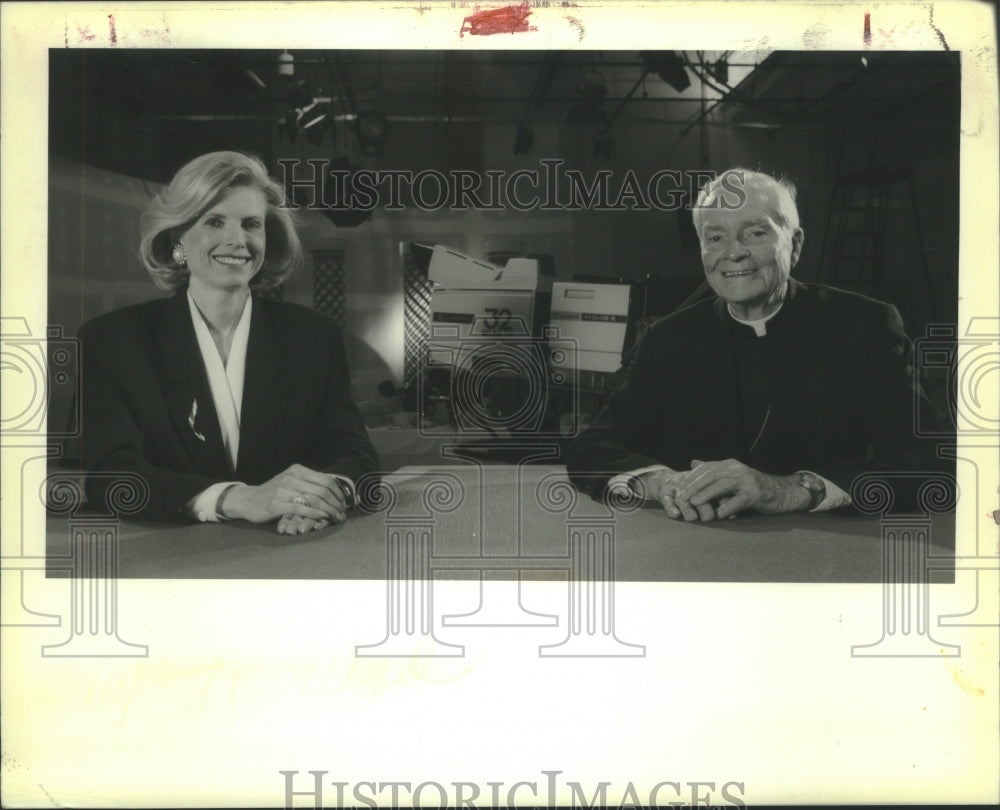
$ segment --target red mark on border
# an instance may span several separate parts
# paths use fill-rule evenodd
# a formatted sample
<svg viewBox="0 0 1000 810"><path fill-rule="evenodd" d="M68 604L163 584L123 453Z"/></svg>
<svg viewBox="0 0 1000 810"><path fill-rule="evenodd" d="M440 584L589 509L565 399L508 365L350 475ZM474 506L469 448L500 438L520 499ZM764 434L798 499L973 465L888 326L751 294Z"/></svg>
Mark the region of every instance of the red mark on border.
<svg viewBox="0 0 1000 810"><path fill-rule="evenodd" d="M464 18L460 32L461 37L467 30L472 36L525 32L532 30L527 21L528 16L532 13L528 1L518 5L480 11Z"/></svg>
<svg viewBox="0 0 1000 810"><path fill-rule="evenodd" d="M77 25L78 38L86 41L90 41L96 38L94 34L90 33L89 26L81 26Z"/></svg>
<svg viewBox="0 0 1000 810"><path fill-rule="evenodd" d="M114 16L111 14L108 15L110 30L110 44L115 45L117 41L115 23Z"/></svg>
<svg viewBox="0 0 1000 810"><path fill-rule="evenodd" d="M869 12L865 12L864 17L864 23L863 36L864 44L867 46L871 44L871 16Z"/></svg>

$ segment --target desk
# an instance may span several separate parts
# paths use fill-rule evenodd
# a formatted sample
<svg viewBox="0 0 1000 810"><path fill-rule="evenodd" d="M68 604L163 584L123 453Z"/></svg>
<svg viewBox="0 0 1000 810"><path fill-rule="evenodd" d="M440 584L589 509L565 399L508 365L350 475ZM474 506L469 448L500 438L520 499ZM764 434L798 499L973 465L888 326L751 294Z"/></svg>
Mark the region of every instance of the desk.
<svg viewBox="0 0 1000 810"><path fill-rule="evenodd" d="M930 561L930 582L954 582L954 513L903 517L883 544L883 520L878 517L835 514L748 515L735 520L700 524L673 521L655 505L614 511L571 488L563 467L540 465L482 465L458 462L448 466L406 467L385 477L385 490L391 502L378 511L353 513L346 523L302 536L278 535L273 524L260 526L241 522L188 525L122 521L118 526L118 578L323 579L385 579L390 573L389 557L401 553L424 555L393 570L417 577L476 579L486 570L498 577L533 579L596 579L612 574L615 581L817 582L882 582L884 553L912 552L914 532L923 537L921 553ZM48 518L47 551L49 576L68 576L74 564L68 517ZM577 541L591 545L573 549Z"/></svg>

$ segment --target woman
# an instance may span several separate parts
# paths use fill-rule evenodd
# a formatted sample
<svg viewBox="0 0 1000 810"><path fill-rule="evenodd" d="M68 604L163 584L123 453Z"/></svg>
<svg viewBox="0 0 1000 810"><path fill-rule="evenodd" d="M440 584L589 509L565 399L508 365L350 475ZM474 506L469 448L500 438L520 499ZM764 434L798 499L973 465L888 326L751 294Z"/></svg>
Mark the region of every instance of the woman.
<svg viewBox="0 0 1000 810"><path fill-rule="evenodd" d="M100 503L112 472L139 472L149 484L150 499L138 517L156 520L245 520L261 523L277 520L279 533L300 533L342 521L356 497L355 485L379 463L351 394L342 334L329 319L304 307L265 300L252 293L281 284L301 261L301 246L281 189L257 158L234 152L214 152L194 159L180 169L143 218L140 257L157 286L175 295L111 312L88 323L81 329L83 426L82 447L87 469L106 474L87 478L88 499Z"/></svg>

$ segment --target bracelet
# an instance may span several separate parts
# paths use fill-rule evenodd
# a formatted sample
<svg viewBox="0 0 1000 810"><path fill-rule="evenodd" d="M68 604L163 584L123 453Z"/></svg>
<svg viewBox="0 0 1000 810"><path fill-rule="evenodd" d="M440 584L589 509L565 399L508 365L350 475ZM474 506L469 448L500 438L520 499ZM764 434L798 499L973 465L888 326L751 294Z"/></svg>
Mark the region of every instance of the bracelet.
<svg viewBox="0 0 1000 810"><path fill-rule="evenodd" d="M356 496L353 483L338 474L328 473L335 483L343 496L345 500L345 505L347 509L353 508L357 505L356 500Z"/></svg>

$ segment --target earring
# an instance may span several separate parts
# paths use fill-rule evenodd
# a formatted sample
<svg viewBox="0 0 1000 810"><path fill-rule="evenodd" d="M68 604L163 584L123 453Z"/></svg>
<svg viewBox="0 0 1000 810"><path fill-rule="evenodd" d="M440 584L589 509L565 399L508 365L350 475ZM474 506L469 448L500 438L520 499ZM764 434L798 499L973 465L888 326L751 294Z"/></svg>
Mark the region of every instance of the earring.
<svg viewBox="0 0 1000 810"><path fill-rule="evenodd" d="M185 252L183 246L179 243L177 243L172 252L172 257L174 261L178 266L183 267L187 264Z"/></svg>

